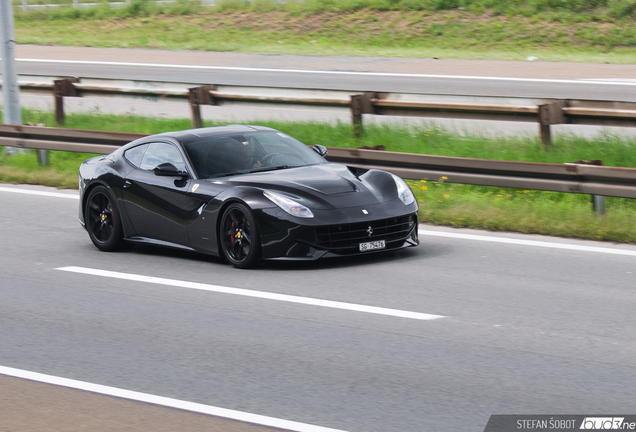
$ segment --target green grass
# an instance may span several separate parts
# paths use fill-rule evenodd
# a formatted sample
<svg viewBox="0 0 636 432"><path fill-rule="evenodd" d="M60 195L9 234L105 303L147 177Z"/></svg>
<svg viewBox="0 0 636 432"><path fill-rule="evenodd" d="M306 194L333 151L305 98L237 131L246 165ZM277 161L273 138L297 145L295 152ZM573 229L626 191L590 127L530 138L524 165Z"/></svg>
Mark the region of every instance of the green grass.
<svg viewBox="0 0 636 432"><path fill-rule="evenodd" d="M429 0L314 0L279 4L273 0L225 0L215 7L202 7L192 2L181 2L166 6L155 6L151 1L136 1L124 8L112 8L106 3L94 8L62 8L16 13L15 31L18 42L24 44L223 51L283 54L357 55L514 60L524 60L531 55L546 61L566 61L608 63L633 63L636 59L636 27L633 0L615 0L587 2L546 0L529 2L494 0L473 1Z"/></svg>
<svg viewBox="0 0 636 432"><path fill-rule="evenodd" d="M326 12L353 12L362 10L383 11L401 11L408 12L417 11L466 10L478 14L488 10L494 14L503 16L518 15L528 17L543 13L561 18L573 16L596 20L608 17L617 18L633 16L636 11L636 6L632 0L458 0L289 0L285 2L279 2L275 0L219 0L214 7L202 7L199 2L192 0L181 0L172 4L158 5L152 0L135 0L125 7L112 10L107 9L109 1L104 1L94 10L71 13L82 16L139 16L161 13L187 13L196 12L206 9L216 12L254 12L259 13L277 11L311 14ZM49 4L72 5L73 0L27 0L28 4ZM23 0L13 0L14 6L20 6Z"/></svg>
<svg viewBox="0 0 636 432"><path fill-rule="evenodd" d="M599 240L636 243L636 200L607 197L607 215L596 217L591 210L590 196L584 195L453 184L432 180L426 181L409 181L421 205L420 215L421 221L433 224L562 236ZM555 136L553 151L543 152L537 138L516 138L492 140L477 136L460 136L435 127L416 128L411 126L367 126L365 135L359 139L353 138L349 124L337 125L302 123L256 122L284 131L308 144L321 144L332 147L351 147L386 145L386 150L393 151L497 159L562 163L582 159L603 159L606 165L636 167L636 140L609 135L592 140L569 136ZM77 188L77 170L81 161L93 155L50 151L51 166L47 168L38 167L35 150L24 154L0 155L0 181L12 183L32 183L67 188ZM123 116L105 115L96 112L89 114L68 114L66 127L80 129L122 131L148 134L190 128L189 120L161 120L131 115ZM52 113L23 110L23 118L25 122L56 126ZM218 124L206 121L207 127Z"/></svg>
<svg viewBox="0 0 636 432"><path fill-rule="evenodd" d="M420 203L420 219L424 222L432 224L500 231L528 233L606 241L636 243L636 204L634 200L606 197L606 215L599 217L592 212L591 197L586 195L465 185L435 182L409 181Z"/></svg>

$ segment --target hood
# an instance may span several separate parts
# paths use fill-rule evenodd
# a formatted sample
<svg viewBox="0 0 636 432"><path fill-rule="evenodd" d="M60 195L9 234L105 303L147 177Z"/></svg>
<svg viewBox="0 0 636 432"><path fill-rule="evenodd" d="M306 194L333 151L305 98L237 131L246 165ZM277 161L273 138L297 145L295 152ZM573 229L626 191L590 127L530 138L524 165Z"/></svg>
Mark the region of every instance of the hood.
<svg viewBox="0 0 636 432"><path fill-rule="evenodd" d="M323 164L311 166L292 168L275 171L268 171L261 173L255 173L243 176L232 178L231 181L245 183L260 187L268 185L278 188L306 189L312 193L331 196L332 195L352 193L360 190L359 185L356 185L355 177L352 177L350 171L343 166L332 166L333 164Z"/></svg>
<svg viewBox="0 0 636 432"><path fill-rule="evenodd" d="M394 181L389 173L378 170L361 170L334 163L323 164L242 175L228 178L226 182L242 186L250 186L282 192L298 198L302 201L308 200L325 207L348 207L366 204L384 202L397 198L397 189Z"/></svg>

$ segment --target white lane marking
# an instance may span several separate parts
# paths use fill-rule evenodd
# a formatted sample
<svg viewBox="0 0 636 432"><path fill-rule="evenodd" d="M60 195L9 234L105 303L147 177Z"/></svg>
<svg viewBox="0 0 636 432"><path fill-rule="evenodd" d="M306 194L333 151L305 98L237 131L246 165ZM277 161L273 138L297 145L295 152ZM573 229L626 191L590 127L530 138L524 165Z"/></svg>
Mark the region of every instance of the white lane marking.
<svg viewBox="0 0 636 432"><path fill-rule="evenodd" d="M423 235L471 240L520 245L538 247L561 249L600 253L621 255L636 256L636 250L631 250L610 248L570 244L556 243L531 240L516 239L500 237L495 237L467 234L437 231L423 230L419 230L417 234Z"/></svg>
<svg viewBox="0 0 636 432"><path fill-rule="evenodd" d="M41 191L37 191L24 189L0 187L0 192L6 192L26 194L62 198L72 199L79 200L79 195L60 193Z"/></svg>
<svg viewBox="0 0 636 432"><path fill-rule="evenodd" d="M128 390L97 384L49 375L8 367L0 366L0 374L13 377L80 390L136 401L220 417L265 426L298 432L345 432L340 430L276 418L196 403Z"/></svg>
<svg viewBox="0 0 636 432"><path fill-rule="evenodd" d="M420 320L431 320L445 317L445 316L401 310L319 299L244 289L184 281L118 272L80 267L70 266L55 269L57 270L90 275L149 283L168 286L199 290L272 300L323 307L404 318Z"/></svg>
<svg viewBox="0 0 636 432"><path fill-rule="evenodd" d="M594 78L592 79L587 79L588 81L601 82L617 82L628 83L633 84L631 83L636 83L636 79L624 78Z"/></svg>
<svg viewBox="0 0 636 432"><path fill-rule="evenodd" d="M253 72L293 73L302 74L312 74L335 75L388 77L425 78L457 79L466 80L486 80L539 83L575 84L611 85L616 86L636 86L636 82L610 81L596 81L592 79L578 79L574 80L506 77L473 76L457 75L427 74L390 73L378 72L336 71L291 69L259 68L219 66L193 65L183 65L148 63L122 62L67 60L39 59L18 58L17 61L33 63L44 63L77 64L105 66L147 67L158 68L193 69L198 70L219 70Z"/></svg>

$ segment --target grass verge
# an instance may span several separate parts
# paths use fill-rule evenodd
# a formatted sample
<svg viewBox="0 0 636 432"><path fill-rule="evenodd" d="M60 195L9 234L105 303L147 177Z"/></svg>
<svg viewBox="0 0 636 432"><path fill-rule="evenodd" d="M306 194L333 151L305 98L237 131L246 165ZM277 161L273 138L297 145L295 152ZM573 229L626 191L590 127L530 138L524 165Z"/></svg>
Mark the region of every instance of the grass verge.
<svg viewBox="0 0 636 432"><path fill-rule="evenodd" d="M95 8L58 8L16 13L15 31L18 43L49 45L224 51L278 54L345 55L521 60L531 56L547 61L630 63L635 62L636 30L633 2L617 0L610 2L559 2L560 6L551 6L552 2L460 1L397 1L347 0L288 2L281 4L273 0L244 1L240 0L221 1L216 7L203 7L191 2L181 2L159 7L152 2L139 0L124 8L111 8L106 2Z"/></svg>
<svg viewBox="0 0 636 432"><path fill-rule="evenodd" d="M620 242L636 243L636 200L607 198L607 214L600 218L593 214L589 195L584 195L453 184L432 179L427 181L409 181L421 205L420 218L423 222L440 225L541 234ZM573 136L556 136L554 150L545 153L536 138L517 138L492 140L476 136L459 136L435 127L415 128L411 126L368 126L364 137L358 139L352 138L349 124L328 125L324 124L257 122L291 134L307 144L317 143L334 147L352 147L385 145L387 151L396 151L454 156L561 163L581 159L603 159L606 165L636 167L636 140L609 135L593 140L584 139ZM38 167L35 150L24 154L0 155L0 181L10 183L26 183L68 188L77 188L77 170L81 161L93 155L50 151L50 168ZM133 115L121 116L92 114L68 114L67 127L80 129L125 131L151 134L165 131L190 128L189 120L152 119ZM53 113L23 110L24 122L55 126ZM207 121L208 126L217 125Z"/></svg>

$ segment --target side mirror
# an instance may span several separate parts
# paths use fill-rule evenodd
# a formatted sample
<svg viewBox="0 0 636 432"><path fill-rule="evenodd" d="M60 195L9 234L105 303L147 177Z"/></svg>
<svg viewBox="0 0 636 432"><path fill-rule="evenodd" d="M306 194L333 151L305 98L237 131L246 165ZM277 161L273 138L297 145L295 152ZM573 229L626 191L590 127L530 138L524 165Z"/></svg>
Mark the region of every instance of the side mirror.
<svg viewBox="0 0 636 432"><path fill-rule="evenodd" d="M159 165L153 169L153 173L158 176L180 177L184 178L190 176L186 172L180 171L171 163L164 163Z"/></svg>
<svg viewBox="0 0 636 432"><path fill-rule="evenodd" d="M315 144L317 145L312 146L312 150L313 150L321 156L324 157L328 154L328 151L326 147L321 145Z"/></svg>

